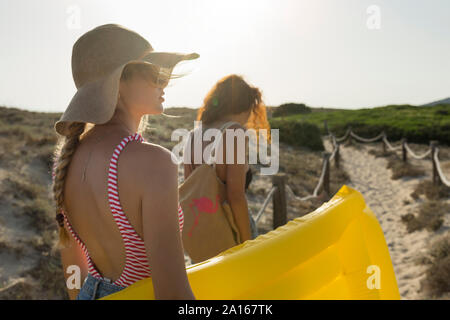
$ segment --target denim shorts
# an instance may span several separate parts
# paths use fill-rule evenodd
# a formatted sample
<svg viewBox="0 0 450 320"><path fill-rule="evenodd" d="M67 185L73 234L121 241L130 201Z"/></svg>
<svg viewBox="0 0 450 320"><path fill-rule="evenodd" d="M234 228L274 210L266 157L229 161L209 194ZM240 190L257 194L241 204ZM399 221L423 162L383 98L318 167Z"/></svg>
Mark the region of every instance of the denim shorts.
<svg viewBox="0 0 450 320"><path fill-rule="evenodd" d="M75 300L93 300L98 299L126 288L125 287L119 286L109 282L105 279L100 279L96 278L89 273L88 273L78 294Z"/></svg>

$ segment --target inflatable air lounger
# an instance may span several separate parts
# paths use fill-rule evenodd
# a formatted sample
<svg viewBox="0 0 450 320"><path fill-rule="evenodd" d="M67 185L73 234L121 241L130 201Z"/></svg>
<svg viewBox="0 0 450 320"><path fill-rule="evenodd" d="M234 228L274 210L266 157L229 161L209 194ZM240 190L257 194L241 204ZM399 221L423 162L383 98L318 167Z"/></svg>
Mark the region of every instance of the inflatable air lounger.
<svg viewBox="0 0 450 320"><path fill-rule="evenodd" d="M344 185L333 198L311 213L292 220L286 224L258 237L231 248L212 258L187 267L188 279L196 299L274 299L400 299L399 291L389 253L382 230L373 212L367 207L361 194L357 191ZM120 291L104 297L101 299L154 299L152 279L147 277Z"/></svg>

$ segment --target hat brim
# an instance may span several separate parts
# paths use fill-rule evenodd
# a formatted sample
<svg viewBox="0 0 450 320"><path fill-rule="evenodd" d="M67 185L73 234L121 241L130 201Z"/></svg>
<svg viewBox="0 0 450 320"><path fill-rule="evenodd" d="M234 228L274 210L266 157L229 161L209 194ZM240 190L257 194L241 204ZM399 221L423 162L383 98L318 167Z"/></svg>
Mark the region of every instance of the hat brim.
<svg viewBox="0 0 450 320"><path fill-rule="evenodd" d="M124 68L128 63L136 61L146 63L151 63L167 69L171 73L176 64L183 60L192 60L198 58L200 54L194 53L188 54L165 52L151 52L140 59L128 61L119 66L108 75L92 82L87 83L80 87L71 100L67 108L59 120L55 123L54 128L57 133L61 135L66 136L70 134L69 128L69 124L75 122L79 122L99 124L105 123L111 119L114 113L118 99L119 87L120 79Z"/></svg>
<svg viewBox="0 0 450 320"><path fill-rule="evenodd" d="M190 60L197 59L200 55L196 53L186 54L170 52L151 52L146 55L142 58L145 60L165 68L173 68L178 63L183 60Z"/></svg>

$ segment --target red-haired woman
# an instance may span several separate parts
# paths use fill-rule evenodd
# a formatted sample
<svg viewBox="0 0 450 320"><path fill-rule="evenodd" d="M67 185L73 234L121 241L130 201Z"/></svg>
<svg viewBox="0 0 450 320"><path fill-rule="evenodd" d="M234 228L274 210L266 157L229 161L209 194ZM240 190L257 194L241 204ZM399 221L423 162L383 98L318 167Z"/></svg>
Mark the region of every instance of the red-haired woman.
<svg viewBox="0 0 450 320"><path fill-rule="evenodd" d="M198 110L197 120L201 121L202 131L212 128L218 129L224 124L231 121L235 122L227 128L231 130L240 129L265 129L270 130L267 118L265 105L262 101L262 95L259 89L248 84L242 76L233 74L225 77L217 82L205 97L203 106ZM225 161L216 164L216 172L218 177L226 186L227 200L230 205L243 242L254 238L258 235L255 222L249 210L245 193L252 178L252 174L247 159L245 164L238 164L235 157L235 162L230 164ZM194 164L194 158L191 153L191 162L184 164L184 178L186 179L199 164ZM225 130L223 136L223 159L227 158L226 154L227 144ZM206 146L212 142L203 140L202 155ZM235 140L235 155L237 153ZM245 147L248 148L248 140Z"/></svg>

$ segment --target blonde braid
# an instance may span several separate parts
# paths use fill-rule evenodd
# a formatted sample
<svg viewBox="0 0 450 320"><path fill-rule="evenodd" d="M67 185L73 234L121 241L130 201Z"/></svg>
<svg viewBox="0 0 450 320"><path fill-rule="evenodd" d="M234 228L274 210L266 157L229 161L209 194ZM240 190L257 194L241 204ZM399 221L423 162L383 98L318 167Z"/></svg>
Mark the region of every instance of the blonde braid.
<svg viewBox="0 0 450 320"><path fill-rule="evenodd" d="M63 209L64 193L63 195L65 180L72 157L80 141L80 137L83 133L86 127L86 123L74 122L69 125L70 134L58 141L54 155L55 169L55 175L52 184L53 195L56 205L56 218L59 228L59 240L56 247L63 248L68 247L69 240L69 236L64 226L64 217L61 212Z"/></svg>

